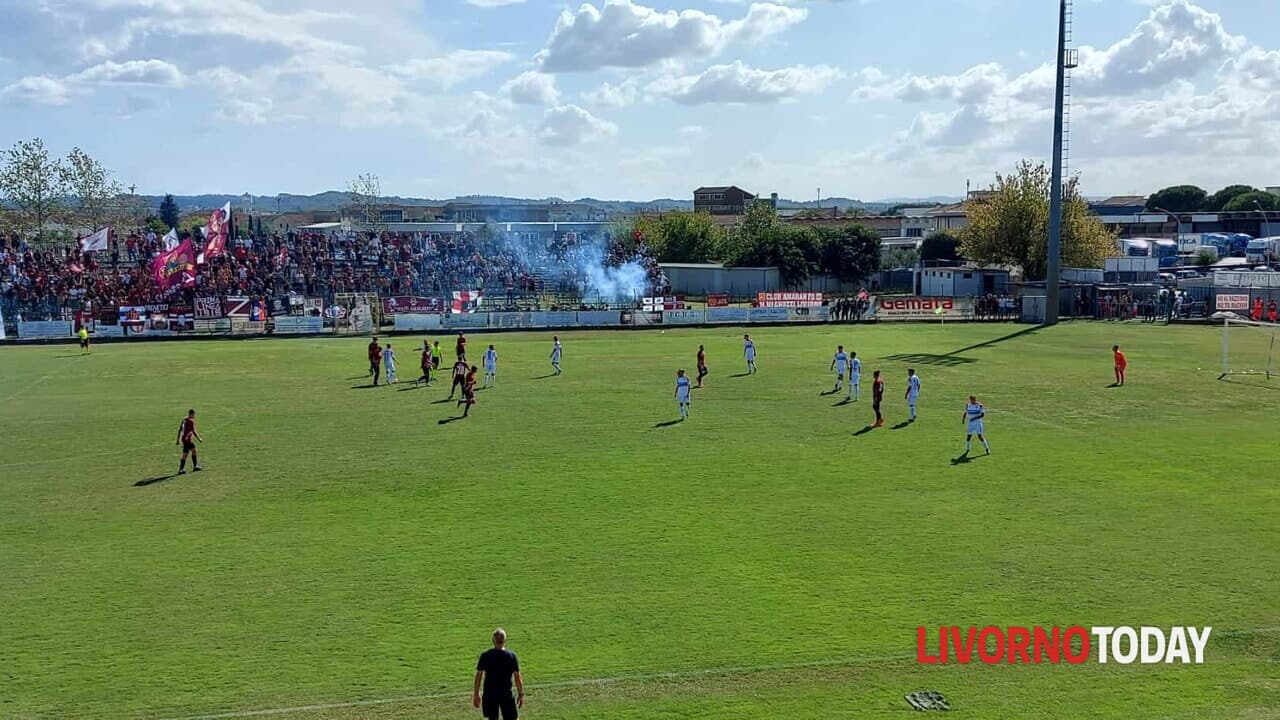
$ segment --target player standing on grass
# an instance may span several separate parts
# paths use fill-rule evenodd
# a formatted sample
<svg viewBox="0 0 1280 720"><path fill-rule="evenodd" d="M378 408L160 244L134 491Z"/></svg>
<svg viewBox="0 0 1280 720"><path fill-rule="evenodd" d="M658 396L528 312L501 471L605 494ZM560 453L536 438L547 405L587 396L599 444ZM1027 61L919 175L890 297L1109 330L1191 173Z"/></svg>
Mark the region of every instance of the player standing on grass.
<svg viewBox="0 0 1280 720"><path fill-rule="evenodd" d="M554 370L553 375L558 376L562 374L562 370L560 365L562 357L562 346L558 336L553 336L553 348L550 357L551 364Z"/></svg>
<svg viewBox="0 0 1280 720"><path fill-rule="evenodd" d="M1113 348L1115 379L1115 386L1123 386L1125 381L1125 374L1127 367L1127 359L1123 352L1121 352L1118 345L1114 345Z"/></svg>
<svg viewBox="0 0 1280 720"><path fill-rule="evenodd" d="M466 348L467 340L463 332L459 331L455 347L456 356L458 360L466 360Z"/></svg>
<svg viewBox="0 0 1280 720"><path fill-rule="evenodd" d="M916 419L916 409L920 391L920 379L913 369L908 369L907 390L905 397L909 407L909 418L908 422L914 422Z"/></svg>
<svg viewBox="0 0 1280 720"><path fill-rule="evenodd" d="M78 332L79 342L81 350L81 354L91 354L89 333L86 328L82 325Z"/></svg>
<svg viewBox="0 0 1280 720"><path fill-rule="evenodd" d="M450 393L447 399L452 399L456 391L460 389L465 390L465 379L468 371L468 367L464 359L458 359L455 363L452 370L452 380L450 389Z"/></svg>
<svg viewBox="0 0 1280 720"><path fill-rule="evenodd" d="M850 357L849 392L847 398L853 401L858 400L860 395L860 376L862 365L861 361L857 356L857 352L851 352Z"/></svg>
<svg viewBox="0 0 1280 720"><path fill-rule="evenodd" d="M832 394L837 393L841 390L848 363L848 356L842 345L839 345L831 363L831 369L836 372L836 379L834 388Z"/></svg>
<svg viewBox="0 0 1280 720"><path fill-rule="evenodd" d="M204 441L197 431L195 417L196 413L195 409L190 409L186 417L181 422L176 444L181 444L183 451L178 474L185 474L185 467L188 455L191 455L193 471L200 471L204 468L199 464L195 441Z"/></svg>
<svg viewBox="0 0 1280 720"><path fill-rule="evenodd" d="M747 366L747 374L754 374L756 371L756 348L754 343L749 334L744 334L744 355Z"/></svg>
<svg viewBox="0 0 1280 720"><path fill-rule="evenodd" d="M383 358L386 374L387 385L396 384L397 380L396 373L396 356L389 342L383 351Z"/></svg>
<svg viewBox="0 0 1280 720"><path fill-rule="evenodd" d="M701 388L703 385L703 378L708 375L709 371L706 364L706 357L705 350L703 345L699 345L699 349L697 355L697 383L696 387Z"/></svg>
<svg viewBox="0 0 1280 720"><path fill-rule="evenodd" d="M679 406L680 420L688 419L691 402L690 392L691 388L691 382L689 377L687 377L684 369L678 369L677 376L675 382L675 392L674 394Z"/></svg>
<svg viewBox="0 0 1280 720"><path fill-rule="evenodd" d="M457 403L464 406L464 410L463 417L468 417L471 406L475 404L476 400L475 393L477 366L472 365L466 375L463 384L462 399Z"/></svg>
<svg viewBox="0 0 1280 720"><path fill-rule="evenodd" d="M431 349L432 369L439 373L442 363L442 358L443 356L439 340L434 341Z"/></svg>
<svg viewBox="0 0 1280 720"><path fill-rule="evenodd" d="M971 451L971 438L976 435L985 448L987 455L991 454L989 444L984 435L984 429L985 407L977 401L976 396L970 395L964 415L966 425L965 456Z"/></svg>
<svg viewBox="0 0 1280 720"><path fill-rule="evenodd" d="M879 370L873 371L873 408L876 418L873 427L880 427L884 425L884 421L881 412L881 405L885 388L885 384L882 378Z"/></svg>
<svg viewBox="0 0 1280 720"><path fill-rule="evenodd" d="M375 335L368 346L368 357L370 364L370 374L374 377L373 385L377 387L381 371L382 348L378 345L378 339Z"/></svg>
<svg viewBox="0 0 1280 720"><path fill-rule="evenodd" d="M421 353L420 365L421 375L414 383L424 382L429 386L432 367L431 347L430 342L424 340L423 347Z"/></svg>
<svg viewBox="0 0 1280 720"><path fill-rule="evenodd" d="M505 648L506 634L501 627L492 632L493 648L482 653L477 664L473 692L473 706L481 709L485 720L498 720L500 713L502 720L517 720L518 709L523 707L524 696L522 676L516 654ZM518 693L513 699L511 687L513 678ZM483 683L483 697L480 691Z"/></svg>
<svg viewBox="0 0 1280 720"><path fill-rule="evenodd" d="M483 358L484 366L484 388L496 386L496 368L498 358L494 344L490 344L487 349Z"/></svg>

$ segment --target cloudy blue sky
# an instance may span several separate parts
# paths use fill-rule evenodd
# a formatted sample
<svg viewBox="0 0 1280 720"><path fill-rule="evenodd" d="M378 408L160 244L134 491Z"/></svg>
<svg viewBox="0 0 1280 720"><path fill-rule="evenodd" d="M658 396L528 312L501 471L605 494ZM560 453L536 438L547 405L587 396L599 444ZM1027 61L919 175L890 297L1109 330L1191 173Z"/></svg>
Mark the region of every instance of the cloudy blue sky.
<svg viewBox="0 0 1280 720"><path fill-rule="evenodd" d="M0 144L38 135L57 153L79 145L144 192L308 193L343 187L358 172L375 172L388 194L440 197L474 193L640 199L687 196L696 185L727 183L798 198L838 195L867 199L963 193L966 178L981 186L1020 158L1049 156L1056 0L593 0L581 5L533 0L11 0L0 4ZM1074 38L1082 59L1074 78L1073 165L1089 195L1148 191L1172 183L1280 185L1280 2L1266 0L1077 0Z"/></svg>

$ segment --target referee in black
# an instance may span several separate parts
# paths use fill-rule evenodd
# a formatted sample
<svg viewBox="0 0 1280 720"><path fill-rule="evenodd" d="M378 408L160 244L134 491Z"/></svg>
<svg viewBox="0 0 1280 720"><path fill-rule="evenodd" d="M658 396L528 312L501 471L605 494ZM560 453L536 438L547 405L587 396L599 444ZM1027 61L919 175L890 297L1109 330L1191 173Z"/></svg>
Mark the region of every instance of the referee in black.
<svg viewBox="0 0 1280 720"><path fill-rule="evenodd" d="M502 720L516 720L524 700L523 683L518 659L515 653L505 648L506 634L502 628L497 628L492 635L493 647L480 655L477 665L473 691L473 706L482 709L483 716L488 720L498 720L500 713ZM513 677L518 695L512 696L512 681ZM483 683L483 697L480 691Z"/></svg>

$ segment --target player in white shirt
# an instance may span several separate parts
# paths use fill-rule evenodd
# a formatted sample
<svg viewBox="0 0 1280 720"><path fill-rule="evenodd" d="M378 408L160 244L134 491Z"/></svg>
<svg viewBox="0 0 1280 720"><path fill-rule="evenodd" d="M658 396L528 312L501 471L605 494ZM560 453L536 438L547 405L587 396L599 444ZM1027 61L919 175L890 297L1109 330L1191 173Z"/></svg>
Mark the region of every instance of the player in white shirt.
<svg viewBox="0 0 1280 720"><path fill-rule="evenodd" d="M749 334L744 334L744 355L747 366L747 374L754 374L756 371L755 357L756 359L756 350L755 345Z"/></svg>
<svg viewBox="0 0 1280 720"><path fill-rule="evenodd" d="M483 358L484 368L484 383L483 387L493 387L496 383L496 377L497 355L495 347L491 343L486 351Z"/></svg>
<svg viewBox="0 0 1280 720"><path fill-rule="evenodd" d="M389 342L385 347L382 354L385 370L387 384L396 384L397 380L396 375L395 355Z"/></svg>
<svg viewBox="0 0 1280 720"><path fill-rule="evenodd" d="M685 370L681 369L677 373L675 384L675 398L678 402L680 415L681 420L687 419L689 415L691 402L691 383L690 378L686 375Z"/></svg>
<svg viewBox="0 0 1280 720"><path fill-rule="evenodd" d="M907 389L905 397L909 407L909 418L908 422L914 422L916 419L916 408L920 393L920 379L913 369L908 369Z"/></svg>
<svg viewBox="0 0 1280 720"><path fill-rule="evenodd" d="M985 407L977 401L976 396L970 395L968 401L964 415L966 426L965 455L970 452L972 437L976 435L986 450L987 455L991 454L989 444L984 435L984 429Z"/></svg>
<svg viewBox="0 0 1280 720"><path fill-rule="evenodd" d="M834 388L832 394L837 393L842 389L844 377L848 369L848 364L849 358L842 345L837 347L837 352L834 356L830 368L836 372L836 379Z"/></svg>
<svg viewBox="0 0 1280 720"><path fill-rule="evenodd" d="M562 345L557 336L553 336L553 349L550 356L551 363L554 370L553 375L557 376L563 373L560 365L562 356Z"/></svg>
<svg viewBox="0 0 1280 720"><path fill-rule="evenodd" d="M849 385L848 399L855 401L859 399L860 391L860 374L862 366L861 360L859 360L855 351L850 354L851 361L850 362Z"/></svg>

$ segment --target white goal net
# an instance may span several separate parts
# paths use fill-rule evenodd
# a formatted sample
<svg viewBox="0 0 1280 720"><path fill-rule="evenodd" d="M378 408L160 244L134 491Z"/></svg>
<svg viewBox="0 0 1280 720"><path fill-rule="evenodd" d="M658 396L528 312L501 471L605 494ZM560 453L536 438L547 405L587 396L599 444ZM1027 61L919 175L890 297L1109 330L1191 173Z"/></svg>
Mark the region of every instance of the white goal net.
<svg viewBox="0 0 1280 720"><path fill-rule="evenodd" d="M1269 382L1275 375L1277 370L1275 363L1276 357L1277 333L1280 329L1280 325L1239 319L1228 318L1223 321L1222 360L1222 372L1220 379L1230 376L1248 375L1265 377Z"/></svg>

